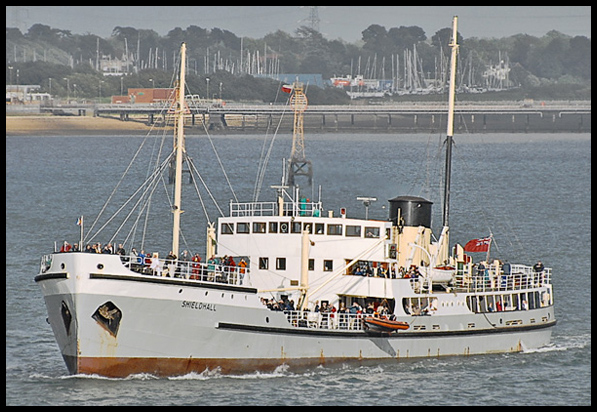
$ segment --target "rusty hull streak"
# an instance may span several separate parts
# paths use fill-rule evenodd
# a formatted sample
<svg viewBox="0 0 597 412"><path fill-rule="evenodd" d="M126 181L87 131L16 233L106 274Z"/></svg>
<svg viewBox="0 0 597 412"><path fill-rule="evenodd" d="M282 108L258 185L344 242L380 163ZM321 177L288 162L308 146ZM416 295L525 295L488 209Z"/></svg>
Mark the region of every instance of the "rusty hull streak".
<svg viewBox="0 0 597 412"><path fill-rule="evenodd" d="M95 357L81 357L78 361L79 369L76 373L85 374L97 374L101 376L116 378L123 378L133 374L146 373L160 377L175 376L182 376L192 372L201 373L207 370L216 370L223 374L235 374L250 373L258 371L263 372L271 372L281 365L287 365L294 369L308 368L321 365L325 362L325 366L350 361L358 361L358 358L329 358L277 359L273 358L267 359L205 359L183 358L117 358Z"/></svg>

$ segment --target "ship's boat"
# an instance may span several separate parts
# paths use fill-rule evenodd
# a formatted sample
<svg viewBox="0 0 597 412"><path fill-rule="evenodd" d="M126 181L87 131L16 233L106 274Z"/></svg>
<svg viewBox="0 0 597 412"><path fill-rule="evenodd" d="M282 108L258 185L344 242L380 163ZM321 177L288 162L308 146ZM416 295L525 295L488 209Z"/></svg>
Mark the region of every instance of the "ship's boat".
<svg viewBox="0 0 597 412"><path fill-rule="evenodd" d="M370 316L363 318L363 322L367 331L369 330L379 332L393 332L401 330L407 330L409 327L409 323L405 322L393 320L383 317Z"/></svg>

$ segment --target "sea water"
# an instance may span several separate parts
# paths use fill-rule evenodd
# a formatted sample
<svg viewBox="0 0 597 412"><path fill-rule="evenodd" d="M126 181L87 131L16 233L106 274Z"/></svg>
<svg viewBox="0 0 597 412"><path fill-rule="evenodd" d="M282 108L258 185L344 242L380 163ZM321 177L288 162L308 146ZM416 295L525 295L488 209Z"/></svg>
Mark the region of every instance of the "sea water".
<svg viewBox="0 0 597 412"><path fill-rule="evenodd" d="M32 278L38 273L40 256L53 250L55 242L79 240L78 216L84 215L87 229L111 193L143 138L114 136L75 137L6 137L6 405L589 405L591 401L591 237L591 143L589 134L491 134L455 137L450 214L451 244L494 233L495 243L491 255L531 265L539 260L553 269L556 323L549 346L520 353L423 359L318 367L296 372L282 366L272 372L225 376L216 370L165 379L143 374L120 379L68 374L50 328L42 295ZM314 200L322 200L325 211L346 208L348 217L364 217L365 208L357 196L377 197L368 210L370 219L387 219L387 199L406 194L422 196L434 202L434 231L441 225L442 197L443 137L433 135L357 134L306 135L306 156L313 164L313 189L303 192ZM259 165L269 158L259 200L273 200L275 192L270 186L281 184L282 158L290 155L291 135L187 137L187 149L225 214L230 200L254 200ZM213 206L206 206L207 218L201 206L185 196L183 200L184 248L204 254L205 222L215 220L220 212ZM169 216L165 219L149 219L148 226L163 234L160 241L145 241L146 248L167 254ZM151 209L168 208L168 203L155 200ZM132 175L140 184L147 171L138 171ZM194 185L185 184L185 191L195 191ZM167 190L167 181L157 189Z"/></svg>

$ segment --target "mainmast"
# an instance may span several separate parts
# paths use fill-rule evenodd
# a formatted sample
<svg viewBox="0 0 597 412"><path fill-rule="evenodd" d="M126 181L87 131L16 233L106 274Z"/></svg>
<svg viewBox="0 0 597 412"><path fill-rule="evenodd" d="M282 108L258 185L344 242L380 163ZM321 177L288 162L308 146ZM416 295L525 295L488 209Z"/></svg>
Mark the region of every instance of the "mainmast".
<svg viewBox="0 0 597 412"><path fill-rule="evenodd" d="M172 208L173 216L173 230L172 251L177 257L179 253L179 242L180 216L183 212L181 208L182 178L182 166L184 146L184 118L186 105L184 97L185 87L186 48L184 41L181 46L181 57L180 76L178 88L178 106L175 111L176 117L176 133L174 141L175 159L174 199Z"/></svg>
<svg viewBox="0 0 597 412"><path fill-rule="evenodd" d="M455 92L456 74L456 63L458 47L457 40L457 16L454 16L453 21L453 31L451 40L449 45L451 48L451 64L450 69L449 92L448 118L447 125L446 150L445 178L443 224L444 228L449 226L449 204L450 190L452 149L453 141Z"/></svg>

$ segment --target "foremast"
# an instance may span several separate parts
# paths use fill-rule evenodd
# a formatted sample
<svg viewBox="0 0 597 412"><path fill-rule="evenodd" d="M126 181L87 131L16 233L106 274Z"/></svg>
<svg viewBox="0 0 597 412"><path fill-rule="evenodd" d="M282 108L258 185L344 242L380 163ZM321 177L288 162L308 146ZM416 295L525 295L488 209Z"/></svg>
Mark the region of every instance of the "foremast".
<svg viewBox="0 0 597 412"><path fill-rule="evenodd" d="M185 93L186 44L183 42L181 45L181 55L180 76L177 93L178 103L175 112L175 136L174 140L175 162L174 197L172 209L173 217L173 228L172 251L177 257L179 253L180 223L180 217L183 212L181 208L182 182L182 166L184 150L184 118L186 106L184 97Z"/></svg>

